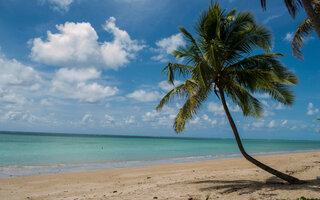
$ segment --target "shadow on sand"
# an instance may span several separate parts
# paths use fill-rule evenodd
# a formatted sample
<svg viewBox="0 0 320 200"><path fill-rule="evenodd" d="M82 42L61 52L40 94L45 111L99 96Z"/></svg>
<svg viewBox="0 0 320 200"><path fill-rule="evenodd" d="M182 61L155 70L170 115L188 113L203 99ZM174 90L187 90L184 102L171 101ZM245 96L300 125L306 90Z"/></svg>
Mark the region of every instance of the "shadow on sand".
<svg viewBox="0 0 320 200"><path fill-rule="evenodd" d="M275 177L273 177L266 180L265 182L248 180L236 180L232 181L216 180L206 180L202 181L192 182L189 184L199 184L204 186L200 186L200 190L209 192L210 191L217 191L221 194L227 194L237 192L239 195L248 194L264 189L271 192L275 190L297 190L301 189L319 192L320 195L320 180L306 180L306 183L297 185L294 185L283 182ZM277 194L268 193L267 196L276 196Z"/></svg>

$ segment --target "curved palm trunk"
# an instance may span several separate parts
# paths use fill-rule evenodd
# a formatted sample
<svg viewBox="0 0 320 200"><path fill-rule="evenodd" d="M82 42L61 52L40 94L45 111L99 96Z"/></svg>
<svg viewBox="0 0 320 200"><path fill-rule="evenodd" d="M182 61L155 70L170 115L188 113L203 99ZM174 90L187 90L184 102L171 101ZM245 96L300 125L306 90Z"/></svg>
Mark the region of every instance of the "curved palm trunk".
<svg viewBox="0 0 320 200"><path fill-rule="evenodd" d="M320 16L315 13L312 3L312 0L302 0L303 5L307 15L311 22L319 38L320 38Z"/></svg>
<svg viewBox="0 0 320 200"><path fill-rule="evenodd" d="M248 155L243 146L240 138L235 124L230 113L228 108L226 104L224 93L221 89L220 91L220 95L221 99L225 112L227 116L232 129L238 146L242 155L250 162L264 170L288 182L294 184L298 183L302 183L304 182L296 178L283 173L272 168L260 162L249 155Z"/></svg>

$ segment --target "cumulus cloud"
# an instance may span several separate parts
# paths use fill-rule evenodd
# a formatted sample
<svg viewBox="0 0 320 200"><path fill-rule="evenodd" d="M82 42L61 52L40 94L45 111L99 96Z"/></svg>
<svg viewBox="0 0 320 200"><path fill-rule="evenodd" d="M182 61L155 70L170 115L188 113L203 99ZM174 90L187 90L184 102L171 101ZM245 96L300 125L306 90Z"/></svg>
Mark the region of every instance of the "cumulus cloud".
<svg viewBox="0 0 320 200"><path fill-rule="evenodd" d="M128 94L127 97L130 98L134 99L141 102L150 102L155 101L159 99L160 99L161 95L160 93L156 91L152 92L147 91L140 89L141 90L137 90L132 93Z"/></svg>
<svg viewBox="0 0 320 200"><path fill-rule="evenodd" d="M139 51L145 47L145 45L141 45L137 40L132 40L127 32L118 28L115 24L116 20L114 17L110 17L106 22L106 23L103 27L106 31L114 35L114 40L111 42L104 42L104 43L101 48L102 49L103 59L104 60L106 65L111 67L115 69L128 63L130 58L131 59L135 58L135 53Z"/></svg>
<svg viewBox="0 0 320 200"><path fill-rule="evenodd" d="M0 102L5 104L6 105L21 105L26 104L27 100L25 97L15 93L10 90L4 90L0 88Z"/></svg>
<svg viewBox="0 0 320 200"><path fill-rule="evenodd" d="M40 85L38 84L41 80L40 76L39 76L38 72L31 67L23 64L14 59L10 60L6 59L3 55L0 55L0 88L6 88L17 87L27 89L38 89Z"/></svg>
<svg viewBox="0 0 320 200"><path fill-rule="evenodd" d="M32 101L28 101L28 96L34 94L29 92L39 90L42 80L38 72L30 66L25 65L14 59L8 59L0 53L0 72L1 70L0 77L0 103L4 104L6 108L7 107L13 107L20 106Z"/></svg>
<svg viewBox="0 0 320 200"><path fill-rule="evenodd" d="M112 34L114 39L111 41L106 41L101 44L98 41L98 36L94 28L87 22L78 22L80 23L67 22L64 24L56 25L58 33L47 32L47 39L43 40L40 38L36 38L30 41L32 45L30 57L35 61L49 65L60 66L85 67L92 66L98 68L98 67L106 69L117 69L129 63L130 60L135 58L137 52L144 48L145 46L141 44L136 40L132 40L127 32L118 28L115 24L116 19L114 17L110 17L103 26L104 30Z"/></svg>
<svg viewBox="0 0 320 200"><path fill-rule="evenodd" d="M100 102L102 100L107 97L114 96L118 91L118 87L104 86L96 82L91 81L100 77L100 72L96 71L97 70L93 68L85 69L72 69L62 68L57 71L55 76L52 82L52 87L51 91L56 95L63 98L78 99L83 102L94 103Z"/></svg>
<svg viewBox="0 0 320 200"><path fill-rule="evenodd" d="M308 105L307 111L307 115L313 115L319 113L319 109L314 107L313 103L310 102Z"/></svg>
<svg viewBox="0 0 320 200"><path fill-rule="evenodd" d="M152 57L153 60L156 60L162 62L168 62L169 59L168 56L173 53L171 52L175 50L180 46L184 46L186 43L184 39L183 40L183 35L180 33L179 33L166 38L164 38L156 42L157 49L156 47L155 52L159 53L158 54L158 55Z"/></svg>

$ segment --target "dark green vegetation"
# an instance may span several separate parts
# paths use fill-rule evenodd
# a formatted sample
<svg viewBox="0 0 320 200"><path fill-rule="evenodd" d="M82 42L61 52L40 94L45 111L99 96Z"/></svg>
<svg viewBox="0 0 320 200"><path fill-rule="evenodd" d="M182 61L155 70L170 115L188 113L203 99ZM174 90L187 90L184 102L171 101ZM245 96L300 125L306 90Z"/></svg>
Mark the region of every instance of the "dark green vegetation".
<svg viewBox="0 0 320 200"><path fill-rule="evenodd" d="M220 8L219 4L211 4L208 9L201 14L198 21L194 26L197 34L196 38L191 35L185 28L181 27L179 29L189 43L184 47L180 47L172 53L178 59L183 57L185 64L175 63L170 63L164 68L163 72L168 74L168 81L172 86L176 77L185 78L185 82L177 86L166 94L157 106L157 110L161 110L163 106L172 101L177 97L183 98L185 102L174 120L174 128L177 133L183 133L186 122L194 117L204 101L206 101L210 94L214 93L217 97L221 101L237 142L239 148L242 154L247 160L266 171L290 183L302 183L299 179L285 174L274 169L258 161L246 153L242 144L238 131L230 113L226 101L226 97L231 100L240 107L244 115L259 118L262 116L263 110L261 103L253 96L257 93L266 93L275 100L283 104L288 105L292 104L295 96L290 89L290 85L297 85L297 77L292 73L280 62L279 58L283 54L275 53L270 53L272 46L271 33L267 28L257 23L252 13L248 12L238 12L235 10L228 12ZM257 48L265 52L253 55L253 51Z"/></svg>
<svg viewBox="0 0 320 200"><path fill-rule="evenodd" d="M307 37L314 29L318 35L319 39L320 37L320 0L284 0L285 4L288 9L289 14L294 18L296 13L300 7L304 7L305 11L307 15L307 18L303 20L296 30L291 43L292 47L292 51L294 56L301 60L303 60L302 52L301 51L303 40L306 36ZM260 0L262 8L266 10L266 0Z"/></svg>

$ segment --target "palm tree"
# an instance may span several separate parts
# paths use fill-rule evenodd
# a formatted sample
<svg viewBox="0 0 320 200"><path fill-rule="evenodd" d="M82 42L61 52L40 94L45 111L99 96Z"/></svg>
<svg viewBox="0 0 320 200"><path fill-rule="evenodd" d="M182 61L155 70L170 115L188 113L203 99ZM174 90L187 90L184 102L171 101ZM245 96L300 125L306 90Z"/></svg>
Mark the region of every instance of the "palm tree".
<svg viewBox="0 0 320 200"><path fill-rule="evenodd" d="M283 54L273 53L268 53L272 48L271 32L262 25L258 25L252 13L248 12L237 12L235 9L228 13L220 8L218 3L213 4L212 1L207 11L203 12L195 26L197 36L195 39L184 27L178 27L188 43L185 47L180 47L172 53L177 59L182 58L185 64L175 63L170 63L164 68L163 72L168 74L168 82L172 85L177 76L186 79L185 82L177 86L166 94L161 100L157 106L157 110L161 110L163 106L172 101L177 97L181 97L186 100L184 104L179 111L174 121L174 130L178 133L183 133L186 121L187 122L195 116L202 104L209 96L213 92L221 101L237 142L240 151L247 160L266 171L290 183L302 183L299 179L285 174L274 169L260 162L247 154L242 144L237 128L229 111L226 101L226 96L242 109L243 114L246 116L261 117L263 109L261 103L253 95L256 93L267 93L274 99L286 105L292 104L294 99L294 95L288 86L297 84L297 79L295 75L289 71L278 59ZM253 55L253 50L258 47L266 53Z"/></svg>
<svg viewBox="0 0 320 200"><path fill-rule="evenodd" d="M303 6L307 15L319 38L320 38L320 15L316 13L314 7L314 2L319 3L319 0L284 0L286 6L290 15L294 18L297 10L301 7ZM266 8L266 0L260 0L262 8L265 10Z"/></svg>
<svg viewBox="0 0 320 200"><path fill-rule="evenodd" d="M301 60L303 60L302 51L301 53L302 44L304 40L314 29L314 28L312 25L311 21L307 16L307 18L302 21L302 22L298 27L293 37L291 42L292 50L294 56ZM316 0L313 1L314 6L314 10L316 14L320 16L320 1Z"/></svg>

